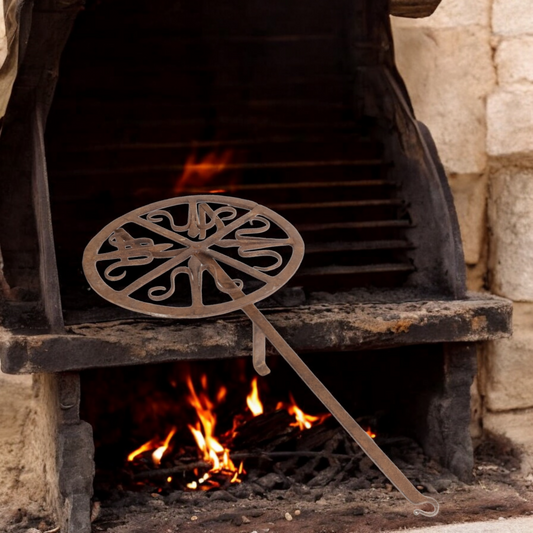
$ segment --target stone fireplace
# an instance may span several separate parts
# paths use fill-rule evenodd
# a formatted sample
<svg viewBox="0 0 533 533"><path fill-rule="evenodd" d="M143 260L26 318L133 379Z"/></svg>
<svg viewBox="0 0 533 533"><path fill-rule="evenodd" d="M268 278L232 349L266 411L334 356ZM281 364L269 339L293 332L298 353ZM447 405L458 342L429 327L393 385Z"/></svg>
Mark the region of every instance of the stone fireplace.
<svg viewBox="0 0 533 533"><path fill-rule="evenodd" d="M509 334L510 308L507 300L466 292L460 236L446 179L428 130L416 120L392 55L388 2L324 2L304 11L296 0L289 5L256 1L241 10L235 3L203 2L204 10L195 10L196 3L89 3L82 14L78 3L37 2L19 13L21 59L0 142L3 281L1 347L2 371L12 374L34 374L41 467L47 486L46 502L65 532L89 532L94 468L93 427L97 434L114 391L101 392L93 372L104 382L116 375L144 376L143 365L156 370L183 360L210 361L251 355L251 327L242 317L188 322L146 318L109 306L90 291L79 269L83 247L104 224L135 207L185 192L231 191L234 196L253 197L288 214L309 245L299 279L265 304L264 311L294 349L315 361L319 376L333 357L355 374L360 367L376 381L383 380L391 400L352 398L354 417L384 411L396 422L386 431L413 434L427 454L466 481L472 470L469 406L478 343ZM180 182L192 157L195 169L215 154L227 164L212 183ZM437 2L397 2L392 7L396 14L427 15ZM404 382L413 374L408 403L395 406L393 398L406 394ZM332 383L347 391L353 383L332 376ZM92 426L79 416L80 403ZM169 70L174 63L186 68Z"/></svg>

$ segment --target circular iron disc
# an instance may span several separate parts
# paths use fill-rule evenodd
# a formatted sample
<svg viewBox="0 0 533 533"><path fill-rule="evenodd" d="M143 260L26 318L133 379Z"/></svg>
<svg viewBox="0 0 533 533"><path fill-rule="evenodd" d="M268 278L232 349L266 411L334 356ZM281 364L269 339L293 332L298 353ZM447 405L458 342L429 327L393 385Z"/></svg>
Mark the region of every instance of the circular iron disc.
<svg viewBox="0 0 533 533"><path fill-rule="evenodd" d="M170 199L150 204L125 214L107 225L88 243L83 256L83 270L90 285L101 297L123 308L157 317L176 318L201 318L225 314L255 303L273 294L294 275L301 263L304 253L304 243L296 228L279 214L252 201L217 195L197 195ZM225 270L230 266L230 272L242 271L251 279L257 279L263 285L250 291L240 279L233 280L244 292L240 298L219 303L205 304L202 299L202 279L207 270L212 276L217 270L207 268L206 263L213 263ZM174 294L176 276L188 275L193 303L188 306L175 306L170 299ZM182 220L182 225L175 223L176 209L187 208L187 221ZM280 239L260 235L273 229L286 236ZM292 249L289 259L283 258L275 249L288 247ZM215 275L215 286L221 289ZM223 253L232 249L233 255Z"/></svg>

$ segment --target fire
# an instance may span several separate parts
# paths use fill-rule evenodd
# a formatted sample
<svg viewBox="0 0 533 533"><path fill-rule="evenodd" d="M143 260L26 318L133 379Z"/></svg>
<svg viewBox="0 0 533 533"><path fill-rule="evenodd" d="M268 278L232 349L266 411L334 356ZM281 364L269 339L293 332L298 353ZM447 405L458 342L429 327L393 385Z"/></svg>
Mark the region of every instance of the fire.
<svg viewBox="0 0 533 533"><path fill-rule="evenodd" d="M250 393L246 399L247 405L250 411L254 417L261 415L264 411L263 405L259 397L258 384L258 380L255 376L252 381L252 389Z"/></svg>
<svg viewBox="0 0 533 533"><path fill-rule="evenodd" d="M371 428L369 427L364 431L373 439L375 439L377 436L377 434L373 432Z"/></svg>
<svg viewBox="0 0 533 533"><path fill-rule="evenodd" d="M136 457L140 455L146 451L149 451L155 448L157 445L158 440L156 439L152 439L144 444L134 451L129 454L127 458L128 462L132 462Z"/></svg>
<svg viewBox="0 0 533 533"><path fill-rule="evenodd" d="M185 485L192 490L208 490L215 487L219 487L224 483L240 483L245 472L243 462L237 467L231 459L229 447L240 426L251 419L264 413L265 409L260 395L257 376L253 378L246 401L248 409L234 417L232 429L217 437L216 433L217 421L216 410L225 400L229 390L224 386L218 387L214 393L210 395L207 374L201 374L197 388L190 374L185 379L188 390L186 401L193 408L196 418L195 422L187 424L196 444L200 458L206 463L208 471L204 473L194 470L196 479ZM160 467L164 456L170 448L171 442L177 432L177 428L173 426L163 441L157 437L150 440L128 455L128 461L133 462L139 455L151 453L151 458L155 468ZM275 410L284 409L295 418L290 425L304 430L321 423L330 415L309 415L299 408L291 394L289 403L279 402ZM172 476L167 476L167 482L172 483Z"/></svg>
<svg viewBox="0 0 533 533"><path fill-rule="evenodd" d="M159 466L163 456L169 447L172 438L178 429L173 427L164 441L161 441L157 438L152 439L144 444L134 451L129 454L127 458L128 462L133 462L136 457L146 452L154 450L152 454L152 460L155 466Z"/></svg>
<svg viewBox="0 0 533 533"><path fill-rule="evenodd" d="M176 428L173 428L167 436L165 440L162 445L157 448L152 454L152 459L155 465L159 466L161 464L161 460L164 454L167 450L169 446L170 442L172 438L176 432Z"/></svg>
<svg viewBox="0 0 533 533"><path fill-rule="evenodd" d="M216 422L215 405L210 399L207 393L207 377L204 373L201 378L202 391L199 395L195 389L191 377L186 378L189 392L188 402L195 410L199 420L195 426L187 425L193 436L205 462L211 465L210 470L197 481L187 484L188 488L195 489L199 487L208 489L216 483L201 486L215 474L220 474L231 477L230 483L241 483L240 475L244 473L243 463L237 468L229 457L230 451L221 444L215 435ZM218 391L217 400L224 400L226 392L224 387L224 392Z"/></svg>
<svg viewBox="0 0 533 533"><path fill-rule="evenodd" d="M303 412L297 405L291 393L289 396L291 403L278 402L276 408L277 410L284 409L291 415L295 417L295 421L289 425L297 427L301 430L309 429L313 426L321 423L330 416L329 414L317 415L309 415Z"/></svg>
<svg viewBox="0 0 533 533"><path fill-rule="evenodd" d="M222 153L212 152L200 159L195 152L191 153L186 161L182 175L178 179L172 191L176 194L181 194L186 190L191 188L196 189L208 186L209 182L217 175L224 171L232 160L233 156L232 150L224 150ZM225 192L225 189L213 188L209 193L216 193Z"/></svg>
<svg viewBox="0 0 533 533"><path fill-rule="evenodd" d="M304 411L298 407L291 393L290 396L290 403L278 402L275 410L285 410L296 419L290 426L297 427L301 430L309 429L313 426L321 423L330 416L329 414L321 415L311 415L304 413ZM254 377L251 386L251 390L246 399L248 408L254 417L258 416L264 413L264 408L259 396L258 383L257 377ZM238 424L234 426L234 431L238 428Z"/></svg>
<svg viewBox="0 0 533 533"><path fill-rule="evenodd" d="M194 408L198 420L194 426L189 423L188 427L194 438L203 460L211 466L208 472L197 480L187 484L190 489L208 489L219 484L210 478L216 474L229 479L231 483L241 483L241 477L245 472L242 462L237 468L230 458L230 451L220 443L215 434L217 420L214 409L225 400L227 393L227 388L223 386L219 388L215 396L215 403L211 400L208 394L208 382L207 375L203 374L200 379L201 391L197 393L190 374L187 378L186 382L189 392L187 400L190 406ZM170 443L178 428L173 427L163 442L156 437L144 444L136 450L129 454L127 460L131 462L140 455L146 452L151 452L152 462L157 467L161 465L162 458L169 447ZM167 481L171 482L172 478L168 476Z"/></svg>

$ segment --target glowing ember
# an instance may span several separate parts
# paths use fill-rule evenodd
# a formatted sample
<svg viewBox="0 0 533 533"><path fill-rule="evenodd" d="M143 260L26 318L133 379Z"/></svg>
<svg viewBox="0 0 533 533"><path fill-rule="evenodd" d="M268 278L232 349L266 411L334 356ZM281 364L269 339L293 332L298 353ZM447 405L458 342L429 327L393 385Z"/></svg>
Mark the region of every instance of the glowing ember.
<svg viewBox="0 0 533 533"><path fill-rule="evenodd" d="M185 167L182 174L175 184L173 192L176 194L181 194L186 190L191 188L196 189L208 186L209 182L217 175L225 170L233 157L233 152L230 150L226 150L221 153L211 152L201 159L197 159L197 155L193 152L186 160ZM216 193L225 192L225 190L218 188L213 188L209 193Z"/></svg>
<svg viewBox="0 0 533 533"><path fill-rule="evenodd" d="M284 409L291 415L295 417L295 421L289 425L297 427L301 430L309 429L313 426L321 423L330 416L330 414L316 415L309 415L303 412L297 405L291 393L289 394L291 404L284 404L283 402L279 402L276 407L277 410Z"/></svg>
<svg viewBox="0 0 533 533"><path fill-rule="evenodd" d="M250 393L246 399L247 405L254 417L261 415L264 411L263 405L259 397L258 384L258 380L255 376L252 381L252 389Z"/></svg>

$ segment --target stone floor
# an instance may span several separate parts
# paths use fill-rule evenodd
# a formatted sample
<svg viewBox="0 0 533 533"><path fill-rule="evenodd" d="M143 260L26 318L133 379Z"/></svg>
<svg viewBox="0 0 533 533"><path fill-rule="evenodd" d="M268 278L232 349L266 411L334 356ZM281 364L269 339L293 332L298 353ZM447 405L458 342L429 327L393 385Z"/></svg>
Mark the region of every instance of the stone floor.
<svg viewBox="0 0 533 533"><path fill-rule="evenodd" d="M405 531L409 531L413 533L529 533L533 532L533 517L529 516L509 519L500 519L496 521L482 522L475 522L463 524L446 525L407 530L403 529L390 532L391 533L405 533Z"/></svg>

